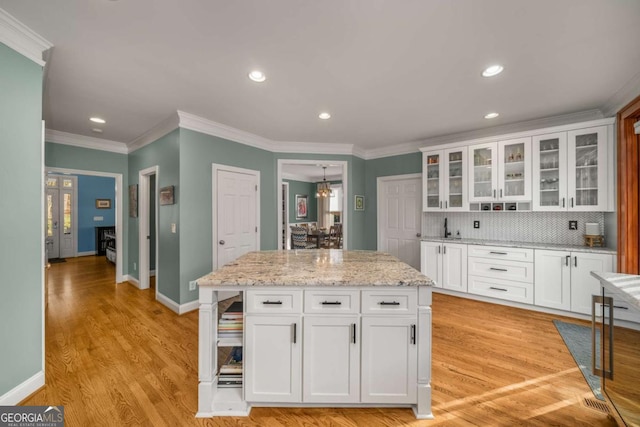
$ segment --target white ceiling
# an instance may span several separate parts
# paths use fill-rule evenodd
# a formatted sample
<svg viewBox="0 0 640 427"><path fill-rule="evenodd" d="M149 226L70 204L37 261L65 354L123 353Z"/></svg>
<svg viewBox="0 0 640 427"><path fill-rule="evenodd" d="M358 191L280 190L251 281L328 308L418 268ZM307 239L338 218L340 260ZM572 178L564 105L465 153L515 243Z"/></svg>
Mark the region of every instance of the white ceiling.
<svg viewBox="0 0 640 427"><path fill-rule="evenodd" d="M640 1L634 0L359 0L302 1L298 0L45 0L0 0L0 7L55 45L48 59L44 101L45 117L49 129L129 143L179 110L275 141L343 143L370 150L444 135L595 109L610 115L612 106L640 86ZM494 63L504 64L505 72L489 80L480 76L483 68ZM106 118L103 135L92 134L89 115ZM267 74L267 82L256 85L246 75L256 67ZM327 110L334 116L328 121L318 120L318 113ZM490 121L482 117L490 111L499 111L500 117Z"/></svg>

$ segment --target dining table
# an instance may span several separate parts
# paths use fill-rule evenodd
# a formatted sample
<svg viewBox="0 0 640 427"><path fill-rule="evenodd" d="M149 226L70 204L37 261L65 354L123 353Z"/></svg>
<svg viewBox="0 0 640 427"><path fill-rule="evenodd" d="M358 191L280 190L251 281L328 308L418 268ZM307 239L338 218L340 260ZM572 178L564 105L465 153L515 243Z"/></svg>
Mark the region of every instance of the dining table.
<svg viewBox="0 0 640 427"><path fill-rule="evenodd" d="M317 249L321 248L321 243L323 242L324 238L328 236L328 234L327 230L317 229L315 230L309 231L307 235L309 237L307 238L315 239Z"/></svg>

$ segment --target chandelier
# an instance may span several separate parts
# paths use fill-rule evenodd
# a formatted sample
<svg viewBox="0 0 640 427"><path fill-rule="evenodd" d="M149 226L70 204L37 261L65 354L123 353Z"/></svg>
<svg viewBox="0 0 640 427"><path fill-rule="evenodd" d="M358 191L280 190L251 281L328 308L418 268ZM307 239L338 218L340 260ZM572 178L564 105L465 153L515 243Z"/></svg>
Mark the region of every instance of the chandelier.
<svg viewBox="0 0 640 427"><path fill-rule="evenodd" d="M317 190L316 197L323 198L329 197L332 193L332 191L330 187L330 182L329 184L326 180L326 166L323 166L323 180L322 182L317 184Z"/></svg>

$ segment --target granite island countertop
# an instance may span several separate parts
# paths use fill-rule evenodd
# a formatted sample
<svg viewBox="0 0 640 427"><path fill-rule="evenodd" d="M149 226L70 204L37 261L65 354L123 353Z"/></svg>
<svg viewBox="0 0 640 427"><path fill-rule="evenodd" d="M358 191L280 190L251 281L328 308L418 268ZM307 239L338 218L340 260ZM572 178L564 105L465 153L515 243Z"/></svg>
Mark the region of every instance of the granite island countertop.
<svg viewBox="0 0 640 427"><path fill-rule="evenodd" d="M617 251L613 249L605 247L592 247L581 245L560 244L550 243L541 243L514 241L499 241L480 239L474 239L464 238L460 239L454 238L446 238L435 236L437 237L422 237L420 241L431 241L457 243L472 245L477 245L496 246L522 248L553 250L558 250L578 252L598 253L615 255Z"/></svg>
<svg viewBox="0 0 640 427"><path fill-rule="evenodd" d="M196 280L198 286L342 286L397 286L401 287L418 286L433 286L433 281L415 269L390 254L372 251L352 251L327 249L313 250L303 250L277 251L263 251L247 253L236 260L207 275Z"/></svg>
<svg viewBox="0 0 640 427"><path fill-rule="evenodd" d="M602 272L592 271L591 275L599 280L602 285L608 290L620 297L640 311L640 276L620 273Z"/></svg>

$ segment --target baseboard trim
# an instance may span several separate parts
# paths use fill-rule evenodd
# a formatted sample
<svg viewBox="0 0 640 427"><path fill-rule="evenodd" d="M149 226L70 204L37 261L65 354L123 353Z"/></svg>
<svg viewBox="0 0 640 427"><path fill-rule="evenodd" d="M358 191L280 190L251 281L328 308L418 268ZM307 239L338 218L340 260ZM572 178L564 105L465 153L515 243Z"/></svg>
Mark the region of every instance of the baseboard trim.
<svg viewBox="0 0 640 427"><path fill-rule="evenodd" d="M17 405L32 394L37 391L45 385L45 375L44 371L40 371L33 376L17 386L0 397L0 406L13 406Z"/></svg>
<svg viewBox="0 0 640 427"><path fill-rule="evenodd" d="M150 270L150 277L155 277L156 275L156 271L154 270Z"/></svg>
<svg viewBox="0 0 640 427"><path fill-rule="evenodd" d="M77 253L77 257L87 256L91 256L96 255L96 251L87 251L83 252L79 252Z"/></svg>
<svg viewBox="0 0 640 427"><path fill-rule="evenodd" d="M180 305L171 299L164 295L158 292L156 298L158 301L179 315L181 315L191 311L197 310L199 307L199 301L197 300L193 301Z"/></svg>
<svg viewBox="0 0 640 427"><path fill-rule="evenodd" d="M126 281L133 285L139 289L141 289L140 287L140 283L138 279L130 275L126 275L122 278L124 278L124 281Z"/></svg>

